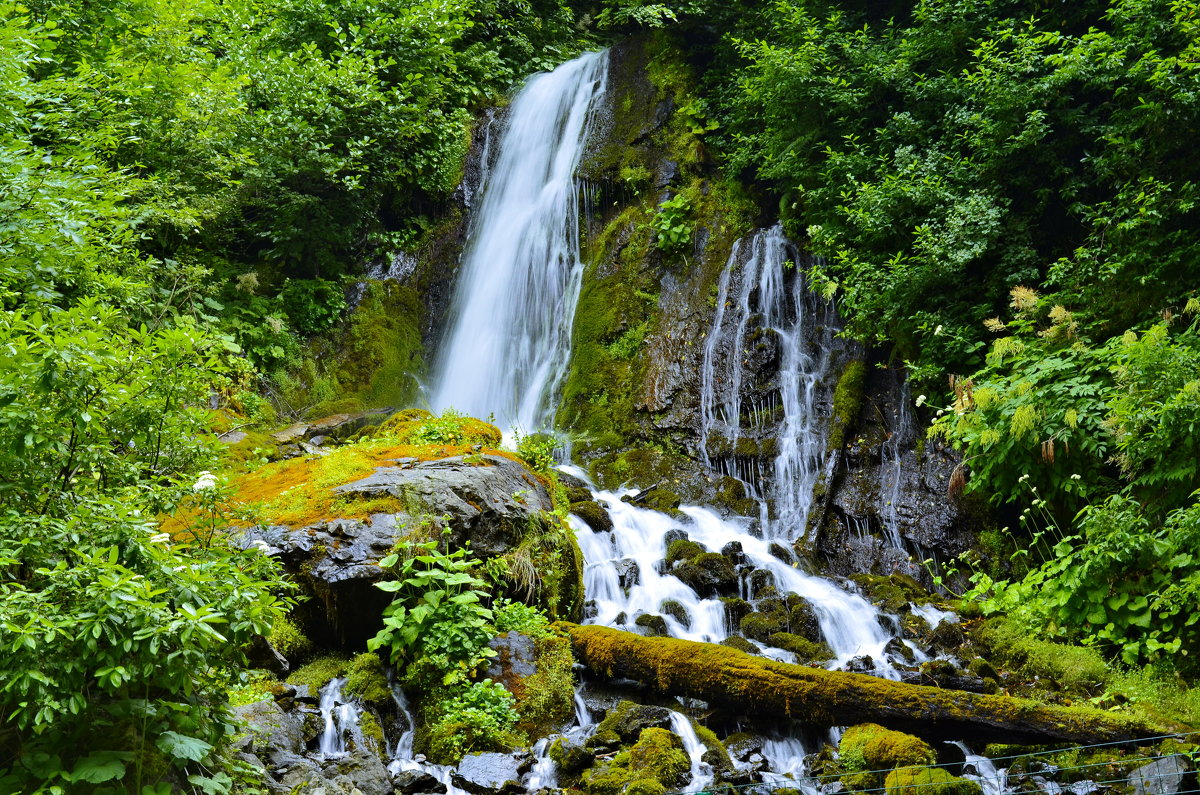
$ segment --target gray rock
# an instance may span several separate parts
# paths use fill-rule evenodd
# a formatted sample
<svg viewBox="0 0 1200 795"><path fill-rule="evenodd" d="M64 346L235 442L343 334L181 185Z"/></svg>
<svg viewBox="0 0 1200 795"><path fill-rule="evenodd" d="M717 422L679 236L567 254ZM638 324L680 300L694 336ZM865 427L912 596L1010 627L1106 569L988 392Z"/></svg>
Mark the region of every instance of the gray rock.
<svg viewBox="0 0 1200 795"><path fill-rule="evenodd" d="M391 776L383 762L374 754L363 752L355 752L350 755L334 760L326 765L325 774L333 785L343 787L349 792L358 791L363 795L392 795L394 789Z"/></svg>
<svg viewBox="0 0 1200 795"><path fill-rule="evenodd" d="M223 433L217 437L221 443L229 445L234 445L239 443L247 438L248 434L243 431L233 430Z"/></svg>
<svg viewBox="0 0 1200 795"><path fill-rule="evenodd" d="M244 749L262 758L268 757L273 753L279 751L297 754L303 751L303 729L301 721L294 715L286 712L272 700L258 702L234 708L234 712L238 719L245 723L249 731L250 741Z"/></svg>
<svg viewBox="0 0 1200 795"><path fill-rule="evenodd" d="M277 442L284 444L295 442L304 439L310 426L305 423L297 423L279 431L272 433L271 436Z"/></svg>
<svg viewBox="0 0 1200 795"><path fill-rule="evenodd" d="M623 589L627 590L639 584L640 582L640 570L637 562L632 559L626 558L616 561L613 565L616 570L619 584Z"/></svg>
<svg viewBox="0 0 1200 795"><path fill-rule="evenodd" d="M1191 771L1191 767L1187 758L1183 755L1175 754L1155 761L1133 771L1130 780L1134 795L1174 795L1186 789L1193 789L1193 786L1185 786L1186 779Z"/></svg>
<svg viewBox="0 0 1200 795"><path fill-rule="evenodd" d="M524 790L518 782L529 766L529 760L509 754L497 753L481 753L466 755L456 770L451 773L451 780L454 785L475 795L490 795L497 792L514 793Z"/></svg>
<svg viewBox="0 0 1200 795"><path fill-rule="evenodd" d="M491 659L485 675L494 681L507 682L515 678L523 678L533 675L536 671L536 653L534 640L529 636L516 632L508 632L489 641L488 647L496 651L497 655Z"/></svg>
<svg viewBox="0 0 1200 795"><path fill-rule="evenodd" d="M441 794L447 791L446 785L437 780L434 776L423 770L405 770L393 776L393 784L395 791L401 795L413 795L417 793L431 794L436 793Z"/></svg>

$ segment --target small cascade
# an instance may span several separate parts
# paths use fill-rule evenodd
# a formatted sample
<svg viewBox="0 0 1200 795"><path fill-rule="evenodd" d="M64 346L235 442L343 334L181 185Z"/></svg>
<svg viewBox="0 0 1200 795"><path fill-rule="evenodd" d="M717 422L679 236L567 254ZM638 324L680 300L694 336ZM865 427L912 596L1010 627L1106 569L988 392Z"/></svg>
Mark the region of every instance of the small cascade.
<svg viewBox="0 0 1200 795"><path fill-rule="evenodd" d="M537 741L531 750L535 761L532 769L528 775L525 784L526 789L530 792L535 792L544 788L556 788L558 785L556 765L549 755L549 748L553 738L546 737Z"/></svg>
<svg viewBox="0 0 1200 795"><path fill-rule="evenodd" d="M583 151L593 109L606 90L608 53L588 53L548 73L532 76L512 101L493 165L487 168L477 211L473 215L450 314L450 325L434 369L430 403L437 412L451 407L476 417L494 416L503 429L527 432L550 429L554 410L553 398L567 363L572 323L582 275L578 236L580 193L574 174Z"/></svg>
<svg viewBox="0 0 1200 795"><path fill-rule="evenodd" d="M671 729L682 741L690 762L690 780L686 787L680 791L684 793L697 793L705 789L714 779L712 767L701 759L707 749L699 739L690 720L680 713L671 711Z"/></svg>
<svg viewBox="0 0 1200 795"><path fill-rule="evenodd" d="M817 389L828 365L836 318L832 305L809 292L803 274L794 271L798 254L778 225L736 242L718 284L718 300L712 329L705 343L701 377L701 414L702 460L712 469L742 481L748 495L759 501L762 525L766 536L794 540L804 533L813 498L813 491L824 467L824 438L816 407ZM774 376L775 387L760 404L745 406L742 395L752 336L769 331L778 345L779 371ZM739 454L739 442L745 439L763 440L771 428L778 448L770 473L763 473L756 459ZM730 451L716 458L710 452L716 446Z"/></svg>
<svg viewBox="0 0 1200 795"><path fill-rule="evenodd" d="M787 781L793 786L802 782L808 771L805 761L810 752L798 736L770 737L763 743L762 752L768 763L769 771L763 773L764 782L779 784ZM805 791L811 791L813 787L804 787Z"/></svg>
<svg viewBox="0 0 1200 795"><path fill-rule="evenodd" d="M415 716L404 692L399 686L393 684L391 691L397 709L403 717L407 728L403 731L390 755L392 759L411 759L414 755L414 743L416 723Z"/></svg>
<svg viewBox="0 0 1200 795"><path fill-rule="evenodd" d="M357 731L358 723L358 710L356 706L343 700L341 689L346 679L334 678L320 690L319 707L324 727L319 739L319 752L322 758L327 759L344 756L348 753L345 739L347 734Z"/></svg>
<svg viewBox="0 0 1200 795"><path fill-rule="evenodd" d="M899 504L903 477L903 452L913 439L916 432L910 407L911 393L907 379L902 379L897 394L895 409L888 437L882 444L879 488L880 494L879 514L881 518L887 543L894 549L905 551L897 508Z"/></svg>
<svg viewBox="0 0 1200 795"><path fill-rule="evenodd" d="M845 591L828 580L808 574L772 555L769 541L748 534L747 519L725 519L708 508L683 506L686 522L623 502L620 497L635 493L630 490L619 492L596 492L596 498L606 506L615 526L611 532L596 533L579 520L572 522L585 560L584 588L597 613L587 622L617 627L632 625L639 614L661 615L671 636L697 641L718 642L734 632L726 624L725 607L718 598L703 598L673 575L659 573L658 566L666 554L666 535L670 530L682 531L692 540L711 550L719 550L731 542L740 542L749 567L770 572L780 593L794 592L811 603L826 641L837 657L830 666L838 667L861 655L870 655L881 667L878 674L895 677L883 651L891 636L882 627L876 609L861 596ZM673 602L682 608L686 622L664 611L665 602Z"/></svg>
<svg viewBox="0 0 1200 795"><path fill-rule="evenodd" d="M949 742L964 753L965 760L963 777L980 783L984 795L1004 795L1008 791L1007 774L1007 769L998 769L991 760L984 756L973 754L965 744L957 741Z"/></svg>
<svg viewBox="0 0 1200 795"><path fill-rule="evenodd" d="M956 613L952 611L945 611L928 604L922 605L913 604L910 609L912 613L924 619L931 629L935 629L942 621L947 619L957 623L959 619Z"/></svg>
<svg viewBox="0 0 1200 795"><path fill-rule="evenodd" d="M587 729L594 725L590 712L580 689L577 687L574 693L574 705L576 726L581 729Z"/></svg>

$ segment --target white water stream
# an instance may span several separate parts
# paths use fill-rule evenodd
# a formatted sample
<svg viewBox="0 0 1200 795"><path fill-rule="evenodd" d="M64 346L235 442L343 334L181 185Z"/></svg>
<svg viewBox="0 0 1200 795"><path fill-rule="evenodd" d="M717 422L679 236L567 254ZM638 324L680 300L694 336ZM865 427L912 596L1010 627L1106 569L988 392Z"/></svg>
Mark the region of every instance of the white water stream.
<svg viewBox="0 0 1200 795"><path fill-rule="evenodd" d="M787 272L797 267L798 253L777 225L737 242L721 275L713 324L705 343L701 379L701 425L704 462L712 467L708 449L711 436L718 433L736 450L737 442L773 415L777 406L783 408L776 439L778 448L768 480L754 462L732 454L715 468L740 480L758 502L765 535L793 541L804 533L813 501L813 491L825 463L825 442L815 405L818 385L826 374L836 318L832 305L809 292L803 274ZM780 360L776 389L763 406L744 406L742 395L750 319L777 339ZM774 511L768 511L768 500L773 503Z"/></svg>
<svg viewBox="0 0 1200 795"><path fill-rule="evenodd" d="M480 204L472 218L450 314L450 325L435 368L429 404L438 412L452 407L466 414L484 418L491 415L504 430L526 433L550 429L554 408L554 396L568 359L571 330L582 274L579 252L579 189L574 174L583 151L591 112L606 90L607 53L588 53L549 72L531 77L512 101L494 163L485 174Z"/></svg>
<svg viewBox="0 0 1200 795"><path fill-rule="evenodd" d="M321 690L319 696L319 709L323 723L323 727L318 746L320 755L324 760L343 756L347 754L346 735L357 730L358 722L358 710L356 706L344 698L341 691L345 679L336 678L329 681Z"/></svg>

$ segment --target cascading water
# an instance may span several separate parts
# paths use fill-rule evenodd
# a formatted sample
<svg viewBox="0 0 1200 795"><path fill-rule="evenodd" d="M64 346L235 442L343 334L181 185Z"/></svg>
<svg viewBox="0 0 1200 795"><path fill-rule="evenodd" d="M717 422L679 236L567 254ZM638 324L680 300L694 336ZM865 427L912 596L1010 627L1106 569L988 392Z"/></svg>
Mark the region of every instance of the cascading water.
<svg viewBox="0 0 1200 795"><path fill-rule="evenodd" d="M961 742L949 742L963 752L965 760L963 777L978 782L985 795L1004 795L1008 791L1007 774L1007 769L998 769L991 760L986 757L972 753L968 747Z"/></svg>
<svg viewBox="0 0 1200 795"><path fill-rule="evenodd" d="M553 418L553 398L567 361L572 323L582 275L578 236L580 192L574 174L582 153L593 109L606 90L607 53L590 53L530 79L512 101L495 160L485 176L480 203L471 223L451 311L451 324L435 368L430 403L437 412L451 407L474 416L493 416L504 429L526 432L549 429Z"/></svg>
<svg viewBox="0 0 1200 795"><path fill-rule="evenodd" d="M341 690L345 680L334 678L321 689L319 699L319 708L323 723L323 730L319 738L319 752L322 758L328 759L343 756L347 753L345 738L346 734L356 730L358 721L358 710L353 704L344 700Z"/></svg>
<svg viewBox="0 0 1200 795"><path fill-rule="evenodd" d="M912 415L909 405L911 394L907 379L901 381L897 393L896 406L888 438L884 441L881 449L880 492L879 512L888 545L903 552L904 548L897 508L901 496L903 456L904 449L915 434Z"/></svg>
<svg viewBox="0 0 1200 795"><path fill-rule="evenodd" d="M705 789L714 779L712 766L702 760L706 749L703 745L689 719L680 713L672 711L670 719L672 730L682 741L690 763L690 781L681 792L686 793L697 793Z"/></svg>
<svg viewBox="0 0 1200 795"><path fill-rule="evenodd" d="M798 256L778 225L736 243L718 284L717 312L704 348L701 391L701 426L704 463L713 465L709 452L711 435L718 433L733 452L715 468L740 480L759 502L764 532L766 536L794 540L804 532L824 459L824 440L815 405L818 385L827 368L835 317L832 306L809 292L802 273L788 274L788 263L795 263ZM768 485L762 484L762 474L735 452L747 429L743 422L742 390L748 330L752 317L760 328L775 336L779 349L777 388L764 406L755 406L752 418L770 417L776 406L783 408L776 436L778 447ZM775 520L768 520L767 499L773 503ZM730 296L737 271L736 299Z"/></svg>
<svg viewBox="0 0 1200 795"><path fill-rule="evenodd" d="M855 657L867 654L881 666L879 673L894 676L883 651L891 636L881 627L875 608L860 596L845 591L828 580L808 574L771 554L769 541L749 535L745 520L725 519L708 508L685 506L680 509L689 520L685 523L655 511L639 508L620 500L633 491L595 493L596 498L607 508L615 526L611 532L596 533L581 521L572 522L585 560L584 590L595 606L595 615L587 622L621 627L620 619L631 625L640 614L661 615L671 636L715 643L736 632L726 624L724 604L717 598L703 598L673 575L658 572L658 565L667 552L666 535L671 530L686 532L687 537L709 549L718 551L731 542L739 542L749 567L769 572L781 593L795 592L811 604L825 638L836 657L831 666L843 665ZM678 604L686 621L663 610L666 602Z"/></svg>

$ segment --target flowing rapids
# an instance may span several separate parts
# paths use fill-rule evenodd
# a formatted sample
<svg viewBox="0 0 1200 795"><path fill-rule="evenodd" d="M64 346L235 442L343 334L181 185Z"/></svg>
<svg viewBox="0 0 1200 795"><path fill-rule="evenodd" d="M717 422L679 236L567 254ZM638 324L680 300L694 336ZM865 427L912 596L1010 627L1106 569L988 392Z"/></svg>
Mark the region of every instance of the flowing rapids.
<svg viewBox="0 0 1200 795"><path fill-rule="evenodd" d="M435 367L430 402L436 412L452 407L472 416L493 416L502 428L526 433L550 428L554 410L554 395L567 363L572 323L582 275L578 236L580 195L574 174L583 151L592 111L606 91L607 53L588 53L548 73L531 77L512 102L493 166L485 174L480 205L472 220L451 309L451 324Z"/></svg>

